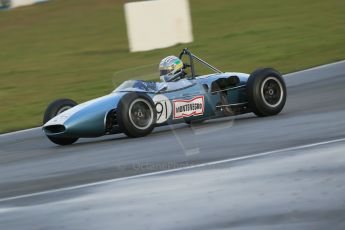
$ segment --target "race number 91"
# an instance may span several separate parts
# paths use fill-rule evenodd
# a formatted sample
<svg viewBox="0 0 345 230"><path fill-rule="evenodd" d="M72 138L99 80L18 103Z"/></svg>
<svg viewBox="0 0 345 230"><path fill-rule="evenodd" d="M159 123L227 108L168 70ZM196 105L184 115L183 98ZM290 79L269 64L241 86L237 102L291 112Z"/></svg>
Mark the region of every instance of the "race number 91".
<svg viewBox="0 0 345 230"><path fill-rule="evenodd" d="M155 104L157 115L157 119L156 123L162 123L166 121L170 118L172 111L172 106L170 101L166 96L162 95L157 95L153 97L153 100Z"/></svg>

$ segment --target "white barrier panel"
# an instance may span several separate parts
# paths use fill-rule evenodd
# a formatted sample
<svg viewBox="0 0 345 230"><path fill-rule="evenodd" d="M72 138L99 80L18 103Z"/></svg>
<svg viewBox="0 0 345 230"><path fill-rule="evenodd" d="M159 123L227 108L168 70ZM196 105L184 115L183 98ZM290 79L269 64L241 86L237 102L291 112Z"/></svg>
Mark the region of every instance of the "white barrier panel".
<svg viewBox="0 0 345 230"><path fill-rule="evenodd" d="M152 1L146 1L127 3L124 5L126 20L130 51L132 52L153 50L153 49L169 47L181 43L188 43L193 41L192 27L191 18L188 0L156 0Z"/></svg>
<svg viewBox="0 0 345 230"><path fill-rule="evenodd" d="M35 3L34 0L11 0L11 8L15 8L17 7L31 5Z"/></svg>

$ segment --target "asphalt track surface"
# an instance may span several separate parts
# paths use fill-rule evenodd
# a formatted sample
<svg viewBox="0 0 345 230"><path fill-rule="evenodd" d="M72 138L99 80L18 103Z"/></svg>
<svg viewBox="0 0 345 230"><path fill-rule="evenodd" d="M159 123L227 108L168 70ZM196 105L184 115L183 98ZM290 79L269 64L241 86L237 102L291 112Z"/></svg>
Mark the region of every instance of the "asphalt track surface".
<svg viewBox="0 0 345 230"><path fill-rule="evenodd" d="M39 128L0 136L0 229L230 229L345 229L345 104L345 61L291 74L284 76L288 86L288 97L286 106L282 113L275 117L258 118L251 114L211 121L196 126L180 125L156 129L148 138L131 139L121 135L110 136L94 139L84 139L71 146L62 147L49 143ZM159 173L167 170L172 170L167 173ZM148 175L152 172L159 172L153 175Z"/></svg>

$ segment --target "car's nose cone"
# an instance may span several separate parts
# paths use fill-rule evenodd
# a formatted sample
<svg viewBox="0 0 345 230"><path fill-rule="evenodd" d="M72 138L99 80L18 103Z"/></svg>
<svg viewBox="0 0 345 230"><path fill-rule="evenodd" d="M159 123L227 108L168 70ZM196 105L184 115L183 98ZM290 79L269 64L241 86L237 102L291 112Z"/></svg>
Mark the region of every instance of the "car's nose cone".
<svg viewBox="0 0 345 230"><path fill-rule="evenodd" d="M106 131L105 123L108 112L116 108L118 102L122 96L123 93L113 93L106 96L95 99L76 106L60 114L53 118L45 124L44 123L43 130L46 135L53 136L83 137L94 137L104 135Z"/></svg>

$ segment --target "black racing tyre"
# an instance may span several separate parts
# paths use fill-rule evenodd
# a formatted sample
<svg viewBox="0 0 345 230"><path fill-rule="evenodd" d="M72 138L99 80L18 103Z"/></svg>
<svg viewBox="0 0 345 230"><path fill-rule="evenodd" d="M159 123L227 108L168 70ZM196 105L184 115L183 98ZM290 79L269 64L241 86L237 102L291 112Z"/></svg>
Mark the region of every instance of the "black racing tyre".
<svg viewBox="0 0 345 230"><path fill-rule="evenodd" d="M69 99L58 99L49 104L44 114L43 120L43 124L44 124L57 115L77 105L78 104L74 101Z"/></svg>
<svg viewBox="0 0 345 230"><path fill-rule="evenodd" d="M69 99L58 99L49 104L45 112L43 119L43 124L44 124L57 115L77 105L78 104L74 101ZM78 140L78 138L57 137L49 136L47 135L47 138L54 143L60 145L68 145L72 144Z"/></svg>
<svg viewBox="0 0 345 230"><path fill-rule="evenodd" d="M63 145L61 146L68 145L75 143L78 139L78 138L56 137L48 136L47 134L47 138L54 143L58 145Z"/></svg>
<svg viewBox="0 0 345 230"><path fill-rule="evenodd" d="M275 115L281 112L284 107L286 100L287 95L286 86L281 74L276 70L272 68L262 68L254 71L250 76L247 82L246 87L248 99L249 106L253 113L261 117L266 116L270 116Z"/></svg>
<svg viewBox="0 0 345 230"><path fill-rule="evenodd" d="M151 133L154 127L156 120L157 115L155 107L153 102L151 98L145 94L132 92L134 93L129 93L123 96L120 101L118 107L118 122L120 130L130 137L142 137L147 135Z"/></svg>

